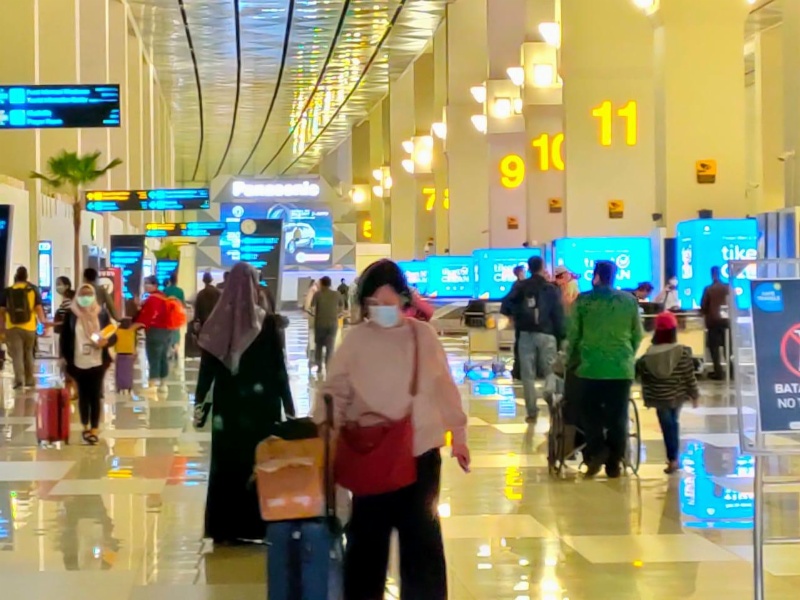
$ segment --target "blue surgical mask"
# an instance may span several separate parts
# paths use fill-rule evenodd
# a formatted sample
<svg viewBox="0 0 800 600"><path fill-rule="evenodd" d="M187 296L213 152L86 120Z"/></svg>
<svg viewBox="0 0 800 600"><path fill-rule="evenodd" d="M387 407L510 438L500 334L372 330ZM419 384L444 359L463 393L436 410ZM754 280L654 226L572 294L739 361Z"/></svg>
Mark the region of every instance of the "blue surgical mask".
<svg viewBox="0 0 800 600"><path fill-rule="evenodd" d="M90 296L78 296L76 300L79 306L83 308L87 308L92 305L94 301L94 297Z"/></svg>
<svg viewBox="0 0 800 600"><path fill-rule="evenodd" d="M370 321L382 327L387 328L395 327L399 324L401 317L399 307L395 305L378 305L369 307L369 317Z"/></svg>

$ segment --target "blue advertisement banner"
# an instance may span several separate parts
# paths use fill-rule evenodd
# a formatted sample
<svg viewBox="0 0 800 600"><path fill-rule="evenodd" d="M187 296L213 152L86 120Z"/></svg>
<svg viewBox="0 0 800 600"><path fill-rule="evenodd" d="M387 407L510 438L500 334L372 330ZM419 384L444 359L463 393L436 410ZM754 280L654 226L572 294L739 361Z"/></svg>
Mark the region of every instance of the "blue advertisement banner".
<svg viewBox="0 0 800 600"><path fill-rule="evenodd" d="M220 208L220 217L223 222L230 224L238 224L247 219L261 220L266 219L272 220L277 219L283 221L284 267L306 266L316 268L324 268L332 266L333 244L333 222L330 208L314 204L256 202L238 204L232 203L221 203ZM240 258L247 235L235 227L229 227L220 240L223 266L228 267L245 258Z"/></svg>
<svg viewBox="0 0 800 600"><path fill-rule="evenodd" d="M800 316L797 309L800 304L800 280L761 280L750 280L752 304L752 320L756 366L760 428L762 432L787 432L800 430L800 351Z"/></svg>
<svg viewBox="0 0 800 600"><path fill-rule="evenodd" d="M397 263L405 275L409 285L414 288L423 296L427 293L428 272L427 261L401 261Z"/></svg>
<svg viewBox="0 0 800 600"><path fill-rule="evenodd" d="M430 256L426 261L428 269L427 296L434 298L467 298L472 297L474 289L474 262L472 257L465 256L461 257L455 256Z"/></svg>
<svg viewBox="0 0 800 600"><path fill-rule="evenodd" d="M513 272L514 268L521 265L527 270L528 260L534 256L541 256L541 250L537 248L505 248L501 249L484 249L476 250L473 254L476 269L476 289L475 294L479 299L500 300L506 296L516 280Z"/></svg>
<svg viewBox="0 0 800 600"><path fill-rule="evenodd" d="M583 292L591 290L595 263L600 260L607 260L616 264L617 270L615 285L616 289L632 289L642 282L651 282L653 275L651 242L649 238L637 237L607 237L605 238L564 238L554 241L554 267L564 266L578 277L579 290Z"/></svg>
<svg viewBox="0 0 800 600"><path fill-rule="evenodd" d="M687 310L699 308L704 290L711 282L711 267L720 267L723 284L728 282L728 261L754 260L758 258L758 225L756 219L699 219L678 223L677 228L676 260L679 295L682 309ZM755 272L746 272L734 286L738 306L744 310L750 307L747 280L755 276Z"/></svg>

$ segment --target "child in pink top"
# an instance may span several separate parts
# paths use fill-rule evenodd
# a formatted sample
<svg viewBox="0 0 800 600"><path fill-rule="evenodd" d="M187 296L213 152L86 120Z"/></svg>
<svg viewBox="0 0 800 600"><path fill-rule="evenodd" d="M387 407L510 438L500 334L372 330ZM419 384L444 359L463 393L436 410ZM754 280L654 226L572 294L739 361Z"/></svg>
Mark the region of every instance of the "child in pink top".
<svg viewBox="0 0 800 600"><path fill-rule="evenodd" d="M351 329L334 355L320 396L330 394L334 400L335 425L356 421L364 425L376 424L375 412L392 421L400 420L411 412L414 431L413 451L417 461L417 482L393 492L371 496L354 496L345 560L345 597L354 600L382 598L384 594L391 532L395 528L399 531L403 597L447 600L445 559L440 525L436 511L441 469L441 449L447 430L453 434L453 455L466 472L469 468L470 458L466 440L467 417L462 407L460 394L452 378L444 350L433 328L419 320L404 317L401 305L410 294L403 272L392 261L382 260L370 266L360 278L358 299L364 321ZM318 422L324 421L324 405L318 400L313 414ZM409 391L409 382L416 372L418 392L414 397ZM419 358L415 368L414 355Z"/></svg>

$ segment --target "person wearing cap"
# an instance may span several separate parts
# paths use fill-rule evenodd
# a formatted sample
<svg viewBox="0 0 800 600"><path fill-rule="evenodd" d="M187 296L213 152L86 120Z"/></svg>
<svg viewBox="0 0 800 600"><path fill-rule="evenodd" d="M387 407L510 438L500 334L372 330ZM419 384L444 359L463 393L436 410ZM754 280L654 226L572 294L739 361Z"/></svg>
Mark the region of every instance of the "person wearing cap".
<svg viewBox="0 0 800 600"><path fill-rule="evenodd" d="M619 478L627 444L628 430L628 404L631 385L634 378L635 356L643 336L638 304L630 294L613 289L617 265L609 261L597 261L595 265L592 291L580 295L572 306L567 342L567 365L576 369L581 393L580 409L586 441L584 457L588 466L586 478L595 477L604 465L609 478Z"/></svg>
<svg viewBox="0 0 800 600"><path fill-rule="evenodd" d="M570 271L564 265L556 267L554 274L555 282L561 290L562 294L562 299L566 309L571 306L580 293L577 281Z"/></svg>
<svg viewBox="0 0 800 600"><path fill-rule="evenodd" d="M637 361L636 372L642 383L642 393L645 406L656 410L666 449L667 463L665 473L672 474L679 470L678 454L679 450L679 417L682 405L690 400L696 408L699 395L691 349L677 342L677 334L678 324L676 316L670 312L663 312L655 317L655 331L651 345L643 356Z"/></svg>

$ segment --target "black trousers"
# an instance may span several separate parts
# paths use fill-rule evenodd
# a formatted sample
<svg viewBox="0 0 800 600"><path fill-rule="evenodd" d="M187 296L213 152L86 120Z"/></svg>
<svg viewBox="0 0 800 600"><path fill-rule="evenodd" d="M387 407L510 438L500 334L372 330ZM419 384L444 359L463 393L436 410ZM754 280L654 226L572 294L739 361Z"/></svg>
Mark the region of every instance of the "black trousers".
<svg viewBox="0 0 800 600"><path fill-rule="evenodd" d="M336 338L338 331L338 326L333 327L315 327L314 333L315 337L315 363L321 370L323 363L326 367L329 363L334 351ZM323 348L325 352L324 363L323 362Z"/></svg>
<svg viewBox="0 0 800 600"><path fill-rule="evenodd" d="M707 327L706 343L714 368L714 375L721 378L724 374L721 359L721 353L725 348L728 326L724 324Z"/></svg>
<svg viewBox="0 0 800 600"><path fill-rule="evenodd" d="M580 379L581 397L581 420L586 440L584 458L587 464L604 464L609 467L618 469L625 455L628 435L628 406L631 384L631 380L614 380Z"/></svg>
<svg viewBox="0 0 800 600"><path fill-rule="evenodd" d="M345 600L382 600L384 596L392 530L397 529L399 537L401 582L401 600L447 600L446 568L441 528L437 511L441 466L441 457L438 450L432 450L417 458L417 481L412 485L394 492L374 496L354 497L351 518L347 528L347 544L344 566Z"/></svg>
<svg viewBox="0 0 800 600"><path fill-rule="evenodd" d="M78 403L81 422L85 427L90 426L93 430L98 428L102 410L101 402L102 398L104 376L107 369L103 366L99 366L87 369L72 368L70 374L76 382L78 393Z"/></svg>

